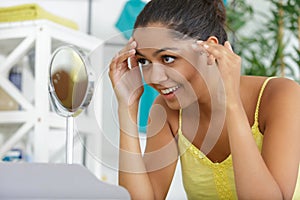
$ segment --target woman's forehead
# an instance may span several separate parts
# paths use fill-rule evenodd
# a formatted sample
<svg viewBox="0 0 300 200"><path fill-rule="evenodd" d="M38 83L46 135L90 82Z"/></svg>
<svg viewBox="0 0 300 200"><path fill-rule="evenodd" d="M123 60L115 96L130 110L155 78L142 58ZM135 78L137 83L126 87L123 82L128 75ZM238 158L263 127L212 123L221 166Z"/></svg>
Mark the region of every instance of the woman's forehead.
<svg viewBox="0 0 300 200"><path fill-rule="evenodd" d="M137 28L134 30L133 37L134 39L137 43L137 47L138 49L151 48L157 49L168 48L175 48L179 49L186 48L186 46L191 44L192 43L192 39L186 37L182 34L171 29L164 28L158 27L146 27L144 28Z"/></svg>

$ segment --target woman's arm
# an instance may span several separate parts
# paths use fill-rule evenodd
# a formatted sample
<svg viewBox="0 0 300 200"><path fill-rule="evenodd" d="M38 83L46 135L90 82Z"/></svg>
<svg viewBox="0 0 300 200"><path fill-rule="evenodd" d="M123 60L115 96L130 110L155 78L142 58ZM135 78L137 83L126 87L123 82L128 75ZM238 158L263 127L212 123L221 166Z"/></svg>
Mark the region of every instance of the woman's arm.
<svg viewBox="0 0 300 200"><path fill-rule="evenodd" d="M300 115L300 108L299 104L300 96L299 86L286 80L282 81L282 88L285 92L281 92L277 86L272 89L273 98L269 97L265 106L268 107L268 116L265 121L265 126L262 154L259 151L253 138L250 126L240 98L239 89L240 68L241 62L239 57L231 51L230 44L225 42L225 47L217 44L205 43L201 43L216 60L223 80L226 93L226 123L233 162L237 194L240 199L291 199L296 182L300 153L299 145L300 137L300 129L299 125ZM274 91L282 94L280 99L280 95L276 95Z"/></svg>
<svg viewBox="0 0 300 200"><path fill-rule="evenodd" d="M292 199L296 183L299 164L300 152L299 144L300 138L300 106L299 102L300 98L300 89L298 85L290 80L282 79L273 79L264 92L265 97L262 100L260 115L264 115L264 138L263 142L262 153L259 152L253 137L244 111L241 105L232 105L227 109L228 119L227 124L235 174L238 195L242 198L246 197L252 199Z"/></svg>
<svg viewBox="0 0 300 200"><path fill-rule="evenodd" d="M110 65L110 70L109 74L118 102L118 108L120 132L119 169L119 184L125 187L129 192L132 199L164 199L168 191L175 169L177 158L177 150L175 141L171 133L167 120L163 121L160 115L155 115L156 112L152 112L153 122L158 121L163 122L161 126L150 126L147 135L147 146L144 158L143 158L140 146L137 122L138 109L139 101L143 91L143 84L141 80L141 75L135 59L135 53L136 43L131 39L125 48L120 51L113 59ZM131 62L131 69L128 65L127 61L129 58ZM164 148L166 144L170 148ZM172 152L170 154L166 149Z"/></svg>
<svg viewBox="0 0 300 200"><path fill-rule="evenodd" d="M264 101L263 98L261 112L265 114L264 138L262 150L262 156L268 168L272 174L275 180L278 184L283 194L284 199L292 199L293 193L295 188L300 160L300 108L300 88L297 83L287 79L278 79L280 78L272 80L270 87L266 89L267 95Z"/></svg>
<svg viewBox="0 0 300 200"><path fill-rule="evenodd" d="M240 199L282 199L282 193L272 174L270 172L265 162L262 157L256 144L253 137L248 120L242 105L240 104L234 105L230 105L227 109L227 117L226 122L230 145L231 152L232 156L235 179L237 194Z"/></svg>
<svg viewBox="0 0 300 200"><path fill-rule="evenodd" d="M178 154L176 142L173 137L166 119L166 116L159 105L160 109L156 109L157 105L151 110L150 116L151 122L147 130L147 137L146 148L143 157L141 151L139 141L138 130L136 124L137 120L136 115L138 107L134 106L128 109L119 107L120 127L120 148L119 171L119 184L125 187L130 192L132 199L165 199L169 189L176 167Z"/></svg>
<svg viewBox="0 0 300 200"><path fill-rule="evenodd" d="M134 105L130 107L125 107L119 106L118 110L119 118L120 131L119 156L119 184L124 187L128 190L130 194L132 199L154 199L154 195L152 187L142 156L137 126L137 115L138 105Z"/></svg>
<svg viewBox="0 0 300 200"><path fill-rule="evenodd" d="M169 190L173 177L177 163L179 152L178 154L177 142L172 133L170 124L168 120L168 109L163 99L159 96L154 103L151 109L149 117L149 123L147 129L147 140L146 147L144 155L144 159L147 170L154 192L155 199L165 199ZM174 112L177 114L179 112Z"/></svg>

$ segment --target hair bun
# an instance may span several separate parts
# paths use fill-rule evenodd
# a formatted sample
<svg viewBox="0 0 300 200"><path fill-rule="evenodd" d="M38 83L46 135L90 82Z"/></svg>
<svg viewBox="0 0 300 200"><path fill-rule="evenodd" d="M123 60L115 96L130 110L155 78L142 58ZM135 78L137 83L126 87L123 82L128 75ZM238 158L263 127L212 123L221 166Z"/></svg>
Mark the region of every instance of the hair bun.
<svg viewBox="0 0 300 200"><path fill-rule="evenodd" d="M222 24L224 24L226 20L226 10L224 5L223 0L213 0L213 4L216 10L216 15L219 19L221 23L222 21Z"/></svg>

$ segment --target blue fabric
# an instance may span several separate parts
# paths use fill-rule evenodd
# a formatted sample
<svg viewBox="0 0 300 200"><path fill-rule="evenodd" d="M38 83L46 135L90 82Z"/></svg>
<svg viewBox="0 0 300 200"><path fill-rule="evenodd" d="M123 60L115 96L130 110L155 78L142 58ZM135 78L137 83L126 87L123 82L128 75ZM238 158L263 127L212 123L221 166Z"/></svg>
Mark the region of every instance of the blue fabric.
<svg viewBox="0 0 300 200"><path fill-rule="evenodd" d="M151 107L153 103L153 102L158 94L158 92L148 85L146 84L144 84L144 92L141 98L139 108L139 132L144 133L146 133L147 126L149 113Z"/></svg>
<svg viewBox="0 0 300 200"><path fill-rule="evenodd" d="M125 5L122 11L118 20L115 25L117 29L121 32L126 39L128 39L131 37L132 31L136 18L140 12L144 7L146 3L141 1L142 0L129 0Z"/></svg>

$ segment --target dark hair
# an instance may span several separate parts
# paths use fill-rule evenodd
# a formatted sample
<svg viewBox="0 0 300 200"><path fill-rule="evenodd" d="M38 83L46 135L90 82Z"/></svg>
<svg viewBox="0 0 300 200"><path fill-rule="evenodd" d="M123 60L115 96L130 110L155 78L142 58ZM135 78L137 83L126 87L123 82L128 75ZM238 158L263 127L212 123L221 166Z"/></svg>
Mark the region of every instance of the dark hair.
<svg viewBox="0 0 300 200"><path fill-rule="evenodd" d="M222 0L151 0L144 8L138 16L135 23L134 28L145 27L153 23L160 23L167 26L169 28L179 32L186 36L192 37L198 40L207 40L210 36L214 36L218 38L219 43L223 44L227 39L227 35L224 27L225 27L226 14L224 5Z"/></svg>

